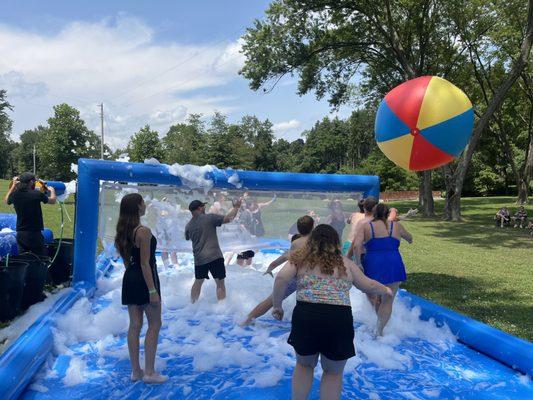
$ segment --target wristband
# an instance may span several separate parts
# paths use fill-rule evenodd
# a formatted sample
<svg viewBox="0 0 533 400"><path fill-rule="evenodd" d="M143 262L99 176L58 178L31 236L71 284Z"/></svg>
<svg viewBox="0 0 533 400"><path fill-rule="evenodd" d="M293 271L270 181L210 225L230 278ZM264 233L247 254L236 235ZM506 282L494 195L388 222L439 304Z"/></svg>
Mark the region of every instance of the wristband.
<svg viewBox="0 0 533 400"><path fill-rule="evenodd" d="M156 294L157 292L157 291L155 288L150 290L149 291L150 296L152 294Z"/></svg>

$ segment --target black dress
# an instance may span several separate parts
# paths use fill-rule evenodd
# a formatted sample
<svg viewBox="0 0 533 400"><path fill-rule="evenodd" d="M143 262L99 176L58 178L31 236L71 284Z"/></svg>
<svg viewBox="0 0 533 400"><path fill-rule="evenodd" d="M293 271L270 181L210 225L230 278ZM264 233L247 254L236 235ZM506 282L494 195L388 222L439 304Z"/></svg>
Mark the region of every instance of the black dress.
<svg viewBox="0 0 533 400"><path fill-rule="evenodd" d="M129 264L126 268L123 278L122 287L122 305L145 305L150 302L149 295L149 291L142 272L140 256L140 248L133 245L131 251L131 255ZM161 296L160 283L158 275L155 255L157 244L156 238L152 235L150 243L150 265L155 288ZM137 231L134 232L134 242Z"/></svg>

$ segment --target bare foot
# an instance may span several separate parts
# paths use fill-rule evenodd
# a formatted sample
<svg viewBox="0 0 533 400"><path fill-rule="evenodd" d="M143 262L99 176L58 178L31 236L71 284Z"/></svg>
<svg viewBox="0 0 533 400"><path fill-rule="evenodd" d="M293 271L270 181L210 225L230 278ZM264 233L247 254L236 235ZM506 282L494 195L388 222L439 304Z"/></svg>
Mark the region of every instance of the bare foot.
<svg viewBox="0 0 533 400"><path fill-rule="evenodd" d="M167 381L169 378L168 376L160 374L157 372L152 373L154 374L149 375L145 374L142 379L144 383L149 384L161 384Z"/></svg>
<svg viewBox="0 0 533 400"><path fill-rule="evenodd" d="M142 379L144 375L144 371L142 369L138 372L132 372L131 376L131 380L132 382L136 382Z"/></svg>

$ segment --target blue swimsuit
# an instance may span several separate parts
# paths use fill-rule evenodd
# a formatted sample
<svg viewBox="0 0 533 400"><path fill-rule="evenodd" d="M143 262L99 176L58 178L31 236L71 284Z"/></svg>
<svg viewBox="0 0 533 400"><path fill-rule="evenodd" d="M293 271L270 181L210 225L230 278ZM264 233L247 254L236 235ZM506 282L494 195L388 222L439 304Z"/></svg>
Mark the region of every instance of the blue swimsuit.
<svg viewBox="0 0 533 400"><path fill-rule="evenodd" d="M390 284L396 282L402 282L406 280L406 276L405 267L399 251L400 240L392 237L393 227L393 222L391 221L389 236L380 238L375 237L373 224L370 221L370 225L372 232L372 237L365 245L366 253L362 262L364 270L366 276L383 284Z"/></svg>

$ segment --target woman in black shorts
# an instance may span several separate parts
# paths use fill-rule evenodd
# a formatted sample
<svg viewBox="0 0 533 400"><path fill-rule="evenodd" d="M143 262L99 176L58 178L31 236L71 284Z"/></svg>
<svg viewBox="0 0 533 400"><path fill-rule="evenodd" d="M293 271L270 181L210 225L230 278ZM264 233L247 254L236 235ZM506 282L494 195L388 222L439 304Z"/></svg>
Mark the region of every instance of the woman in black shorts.
<svg viewBox="0 0 533 400"><path fill-rule="evenodd" d="M291 279L297 277L297 304L293 311L291 332L288 341L294 348L296 353L296 366L294 370L292 382L292 400L306 399L312 386L314 370L320 356L323 373L321 381L320 399L339 399L342 391L343 370L347 360L355 355L353 318L351 309L349 291L352 285L367 293L392 296L391 290L378 282L367 278L353 262L341 254L340 239L335 229L329 225L320 224L314 229L304 247L290 254L289 261L276 276L273 294L273 317L282 320L283 312L281 305L286 288Z"/></svg>
<svg viewBox="0 0 533 400"><path fill-rule="evenodd" d="M146 212L146 206L141 195L136 193L132 193L124 196L121 201L119 217L116 230L115 246L124 261L125 269L122 285L122 304L127 305L130 319L127 341L132 369L131 380L135 382L141 379L146 383L164 383L169 377L160 374L154 370L155 359L161 322L161 309L160 286L157 270L155 255L157 241L148 228L140 224L140 217ZM140 334L143 322L143 313L147 315L148 325L145 340L145 371L140 368L139 358Z"/></svg>

